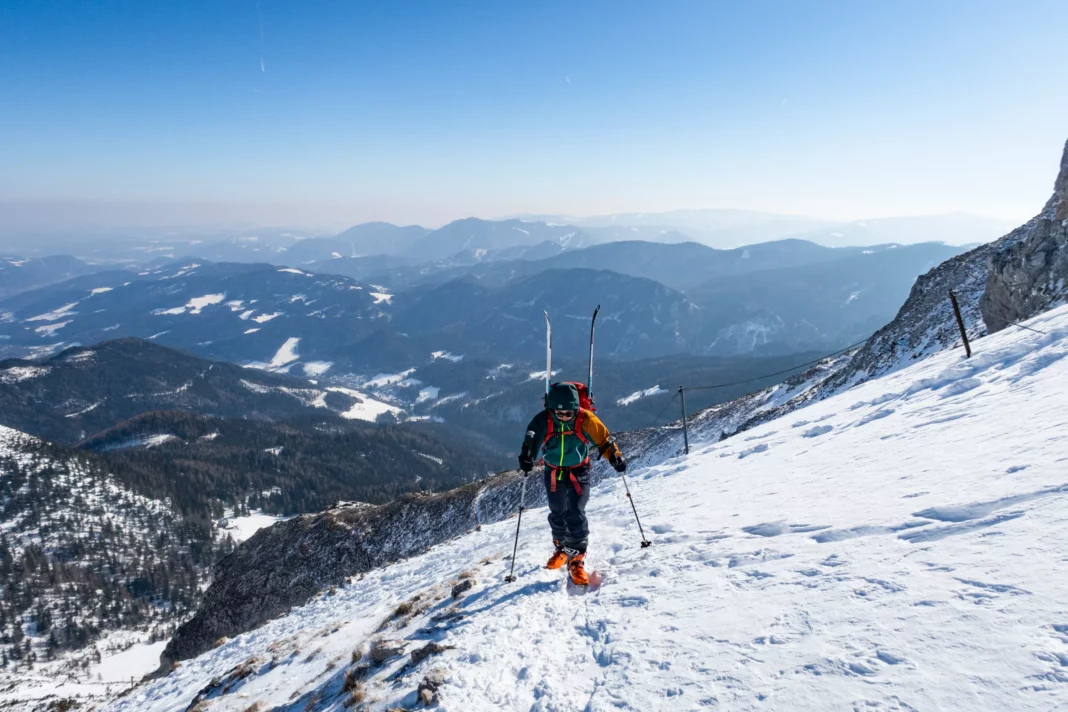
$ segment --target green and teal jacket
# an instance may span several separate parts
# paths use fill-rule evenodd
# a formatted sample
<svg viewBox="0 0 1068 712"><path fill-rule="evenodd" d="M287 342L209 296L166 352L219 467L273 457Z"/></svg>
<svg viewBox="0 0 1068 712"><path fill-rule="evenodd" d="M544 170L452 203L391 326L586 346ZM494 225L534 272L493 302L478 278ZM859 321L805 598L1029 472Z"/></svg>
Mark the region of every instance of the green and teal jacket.
<svg viewBox="0 0 1068 712"><path fill-rule="evenodd" d="M522 450L535 460L542 451L545 466L551 469L564 469L573 467L589 462L591 445L611 461L621 456L618 448L612 440L608 429L592 411L579 409L575 418L567 422L560 421L547 410L543 410L534 417L528 426Z"/></svg>

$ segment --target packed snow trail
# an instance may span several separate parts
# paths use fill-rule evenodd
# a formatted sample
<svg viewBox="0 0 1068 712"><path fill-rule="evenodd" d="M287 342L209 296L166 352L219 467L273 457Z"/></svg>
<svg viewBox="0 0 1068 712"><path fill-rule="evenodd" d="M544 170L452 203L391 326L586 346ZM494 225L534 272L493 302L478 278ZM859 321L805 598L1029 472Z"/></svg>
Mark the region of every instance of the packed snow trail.
<svg viewBox="0 0 1068 712"><path fill-rule="evenodd" d="M551 549L544 508L525 512L514 584L504 583L516 520L504 521L431 549L427 554L375 571L180 666L166 678L138 687L109 710L184 710L202 689L202 709L242 711L261 701L265 710L342 710L350 694L341 689L354 655L380 639L399 639L409 653L432 641L452 647L415 665L406 654L367 667L359 691L366 709L415 708L417 686L429 669L440 668L447 680L437 695L442 710L633 710L718 708L734 710L1051 710L1068 708L1068 581L1064 573L1068 518L1068 306L1026 322L1046 335L1013 328L978 341L969 361L958 348L722 442L695 445L692 454L632 472L631 489L653 545L644 550L621 483L611 478L595 489L588 511L591 522L590 568L606 573L602 587L583 596L568 596L562 574L540 568ZM475 585L455 600L449 589L468 580Z"/></svg>

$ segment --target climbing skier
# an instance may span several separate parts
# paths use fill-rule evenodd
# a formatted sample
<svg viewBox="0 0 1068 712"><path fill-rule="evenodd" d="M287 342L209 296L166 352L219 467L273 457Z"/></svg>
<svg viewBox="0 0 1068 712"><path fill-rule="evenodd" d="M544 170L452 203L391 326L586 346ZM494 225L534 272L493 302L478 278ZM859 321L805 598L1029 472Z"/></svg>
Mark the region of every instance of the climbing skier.
<svg viewBox="0 0 1068 712"><path fill-rule="evenodd" d="M567 564L572 583L584 586L590 582L583 565L588 541L588 522L584 510L590 494L590 444L594 446L620 474L626 470L627 464L604 424L591 410L581 407L579 389L573 383L557 383L552 385L545 397L546 409L537 414L529 424L519 459L520 468L525 476L531 474L540 451L544 451L544 478L550 511L549 518L555 549L545 568L558 569Z"/></svg>

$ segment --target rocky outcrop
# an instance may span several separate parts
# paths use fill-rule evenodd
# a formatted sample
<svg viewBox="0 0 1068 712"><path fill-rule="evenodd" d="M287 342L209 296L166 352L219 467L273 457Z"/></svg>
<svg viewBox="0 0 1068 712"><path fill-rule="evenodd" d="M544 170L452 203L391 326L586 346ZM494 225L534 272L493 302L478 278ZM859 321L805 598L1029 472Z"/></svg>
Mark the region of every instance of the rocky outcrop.
<svg viewBox="0 0 1068 712"><path fill-rule="evenodd" d="M996 332L1015 322L1028 318L1064 302L1068 296L1068 142L1066 144L1053 194L1039 215L998 242L991 256L989 274L980 306L985 323L990 332Z"/></svg>

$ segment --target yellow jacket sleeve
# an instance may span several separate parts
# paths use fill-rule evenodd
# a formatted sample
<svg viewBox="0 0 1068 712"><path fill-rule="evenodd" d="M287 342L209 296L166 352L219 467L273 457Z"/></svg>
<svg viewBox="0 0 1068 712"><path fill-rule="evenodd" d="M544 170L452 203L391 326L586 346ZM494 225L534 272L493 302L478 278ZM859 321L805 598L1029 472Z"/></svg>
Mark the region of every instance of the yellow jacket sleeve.
<svg viewBox="0 0 1068 712"><path fill-rule="evenodd" d="M621 452L613 441L607 428L604 424L593 412L582 409L582 428L585 433L598 448L602 456L612 461L622 456Z"/></svg>

